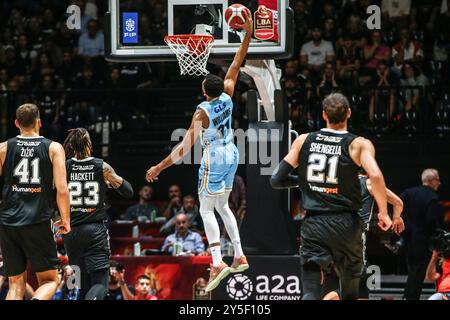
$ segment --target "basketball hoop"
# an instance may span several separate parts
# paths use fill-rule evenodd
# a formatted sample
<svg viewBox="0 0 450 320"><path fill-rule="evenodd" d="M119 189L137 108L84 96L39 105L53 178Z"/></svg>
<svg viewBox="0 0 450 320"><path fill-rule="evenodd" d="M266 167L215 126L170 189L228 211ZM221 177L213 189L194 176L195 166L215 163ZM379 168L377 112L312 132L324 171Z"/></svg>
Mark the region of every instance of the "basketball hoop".
<svg viewBox="0 0 450 320"><path fill-rule="evenodd" d="M209 73L206 69L206 65L209 57L214 40L213 35L204 35L187 34L183 35L173 35L165 36L164 40L171 49L176 54L180 67L181 75L192 75L199 76L206 75Z"/></svg>

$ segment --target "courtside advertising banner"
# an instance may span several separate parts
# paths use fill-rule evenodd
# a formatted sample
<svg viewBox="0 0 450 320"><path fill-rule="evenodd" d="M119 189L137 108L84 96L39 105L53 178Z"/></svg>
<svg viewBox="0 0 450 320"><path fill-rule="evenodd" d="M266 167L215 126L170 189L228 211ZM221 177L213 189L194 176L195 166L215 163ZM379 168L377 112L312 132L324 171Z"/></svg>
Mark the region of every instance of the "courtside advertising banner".
<svg viewBox="0 0 450 320"><path fill-rule="evenodd" d="M220 286L213 291L212 296L212 300L234 300L238 301L253 300L281 301L294 300L301 300L301 287L300 256L248 256L248 260L250 268L242 274L232 274L221 282ZM232 263L231 259L223 259L228 263Z"/></svg>

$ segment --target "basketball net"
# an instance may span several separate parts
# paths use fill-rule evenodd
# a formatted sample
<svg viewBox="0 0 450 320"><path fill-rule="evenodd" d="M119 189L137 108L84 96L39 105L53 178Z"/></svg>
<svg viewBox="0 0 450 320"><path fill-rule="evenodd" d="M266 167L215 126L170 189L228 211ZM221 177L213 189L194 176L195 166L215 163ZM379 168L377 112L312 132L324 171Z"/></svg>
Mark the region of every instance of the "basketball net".
<svg viewBox="0 0 450 320"><path fill-rule="evenodd" d="M164 39L167 44L176 55L180 68L181 75L204 76L209 73L206 67L207 63L214 41L214 37L210 35L203 35L188 34L184 35L176 35L166 36Z"/></svg>

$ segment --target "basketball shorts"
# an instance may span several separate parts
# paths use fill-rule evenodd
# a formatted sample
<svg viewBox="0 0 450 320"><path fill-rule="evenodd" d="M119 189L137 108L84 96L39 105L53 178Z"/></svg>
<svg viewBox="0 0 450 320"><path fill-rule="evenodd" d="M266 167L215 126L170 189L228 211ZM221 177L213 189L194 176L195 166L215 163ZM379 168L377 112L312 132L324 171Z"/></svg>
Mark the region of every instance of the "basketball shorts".
<svg viewBox="0 0 450 320"><path fill-rule="evenodd" d="M69 260L69 264L78 266L82 271L86 270L88 274L101 269L109 268L110 247L109 240L109 234L105 223L100 221L100 222L87 223L82 225L74 226L69 234L63 236L64 244Z"/></svg>
<svg viewBox="0 0 450 320"><path fill-rule="evenodd" d="M9 226L0 226L0 244L3 257L3 272L5 277L21 275L26 270L28 261L30 264L33 272L43 272L51 270L56 270L59 266L59 260L57 257L57 250L53 232L52 233L51 220L31 225L17 227Z"/></svg>
<svg viewBox="0 0 450 320"><path fill-rule="evenodd" d="M359 216L355 213L348 212L332 213L325 213L307 215L301 227L301 245L300 250L301 264L303 265L308 262L314 262L321 267L322 271L329 272L333 266L341 279L351 279L360 278L363 264L362 222Z"/></svg>
<svg viewBox="0 0 450 320"><path fill-rule="evenodd" d="M239 153L237 148L232 142L225 145L209 145L204 148L201 165L199 170L198 193L205 195L220 195L225 193L225 191L232 189L234 178L239 162Z"/></svg>

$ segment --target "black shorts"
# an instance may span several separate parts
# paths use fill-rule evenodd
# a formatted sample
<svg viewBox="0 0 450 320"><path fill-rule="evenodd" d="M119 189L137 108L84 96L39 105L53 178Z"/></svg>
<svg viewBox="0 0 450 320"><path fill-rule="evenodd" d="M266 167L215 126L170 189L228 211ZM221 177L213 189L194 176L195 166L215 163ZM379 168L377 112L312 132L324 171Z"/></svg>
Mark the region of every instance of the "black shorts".
<svg viewBox="0 0 450 320"><path fill-rule="evenodd" d="M363 238L363 267L361 276L360 280L359 293L359 299L369 299L369 288L367 282L369 275L367 272L367 268L368 264L366 258L366 250L367 236L368 230L365 227L362 234ZM341 298L342 296L341 291L339 286L339 282L335 274L332 273L328 275L326 285L327 285L324 291L324 295L332 291L336 292Z"/></svg>
<svg viewBox="0 0 450 320"><path fill-rule="evenodd" d="M69 260L69 264L78 266L82 271L85 270L89 273L102 269L109 268L110 247L109 242L109 235L108 230L104 222L97 222L93 223L88 223L73 227L70 233L66 235L63 235L64 244Z"/></svg>
<svg viewBox="0 0 450 320"><path fill-rule="evenodd" d="M40 223L26 226L15 227L7 226L0 226L0 242L3 258L5 276L14 276L19 275L25 271L27 267L27 262L30 262L31 266L33 272L41 272L58 269L59 261L57 257L57 250L53 232L51 226L51 220Z"/></svg>
<svg viewBox="0 0 450 320"><path fill-rule="evenodd" d="M309 215L304 219L301 228L301 242L300 253L302 266L308 262L313 262L320 266L323 271L329 272L333 266L338 276L342 279L352 279L359 278L361 274L363 262L362 225L361 218L355 213L343 212L337 213L324 213Z"/></svg>

